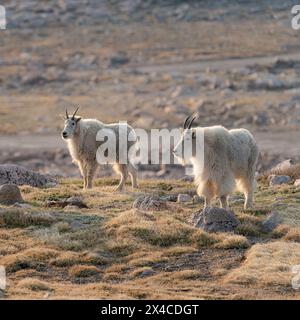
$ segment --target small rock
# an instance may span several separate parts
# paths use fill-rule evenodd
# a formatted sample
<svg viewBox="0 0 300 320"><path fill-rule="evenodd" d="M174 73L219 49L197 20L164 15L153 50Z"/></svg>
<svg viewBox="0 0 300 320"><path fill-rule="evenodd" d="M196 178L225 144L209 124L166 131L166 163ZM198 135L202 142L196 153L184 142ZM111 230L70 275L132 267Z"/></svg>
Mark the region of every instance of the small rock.
<svg viewBox="0 0 300 320"><path fill-rule="evenodd" d="M68 198L66 201L67 205L71 205L76 206L80 208L88 208L86 204L84 203L82 198L80 197L76 197L75 196Z"/></svg>
<svg viewBox="0 0 300 320"><path fill-rule="evenodd" d="M71 212L77 212L81 209L77 206L75 205L68 205L64 207L64 211Z"/></svg>
<svg viewBox="0 0 300 320"><path fill-rule="evenodd" d="M281 171L291 168L294 164L293 160L292 159L288 159L286 160L285 160L281 162L272 168L271 168L270 172L275 173L279 171Z"/></svg>
<svg viewBox="0 0 300 320"><path fill-rule="evenodd" d="M0 186L0 203L8 205L9 204L13 204L17 202L23 202L23 201L20 190L17 185L11 184L5 184Z"/></svg>
<svg viewBox="0 0 300 320"><path fill-rule="evenodd" d="M294 186L299 187L300 187L300 179L298 179L294 182Z"/></svg>
<svg viewBox="0 0 300 320"><path fill-rule="evenodd" d="M34 207L26 203L22 203L16 202L13 206L18 208L29 209L33 208Z"/></svg>
<svg viewBox="0 0 300 320"><path fill-rule="evenodd" d="M141 277L144 277L153 275L155 273L153 269L146 269L148 270L144 270L141 274Z"/></svg>
<svg viewBox="0 0 300 320"><path fill-rule="evenodd" d="M129 57L124 53L121 52L110 58L110 67L118 67L125 64L129 63L130 61Z"/></svg>
<svg viewBox="0 0 300 320"><path fill-rule="evenodd" d="M165 196L161 198L164 202L165 201L176 202L177 200L177 195L167 195L169 196Z"/></svg>
<svg viewBox="0 0 300 320"><path fill-rule="evenodd" d="M273 213L272 213L266 217L266 218L262 223L262 228L263 232L270 232L276 228L282 221L282 219L277 212Z"/></svg>
<svg viewBox="0 0 300 320"><path fill-rule="evenodd" d="M153 210L156 211L165 210L167 209L167 205L165 201L163 201L159 198L154 196L140 196L134 201L133 208L149 211Z"/></svg>
<svg viewBox="0 0 300 320"><path fill-rule="evenodd" d="M200 203L204 203L204 198L197 195L194 195L192 201L193 199L193 203L195 204Z"/></svg>
<svg viewBox="0 0 300 320"><path fill-rule="evenodd" d="M278 185L285 184L289 183L291 179L289 176L283 175L277 175L273 174L268 177L269 181L269 185L272 186Z"/></svg>
<svg viewBox="0 0 300 320"><path fill-rule="evenodd" d="M190 202L192 201L192 197L190 195L186 194L178 194L177 201L179 203Z"/></svg>
<svg viewBox="0 0 300 320"><path fill-rule="evenodd" d="M240 223L236 217L233 211L230 210L226 210L222 208L210 207L212 208L206 207L204 210L196 212L193 215L190 222L192 222L196 228L201 228L207 232L230 232L234 230Z"/></svg>

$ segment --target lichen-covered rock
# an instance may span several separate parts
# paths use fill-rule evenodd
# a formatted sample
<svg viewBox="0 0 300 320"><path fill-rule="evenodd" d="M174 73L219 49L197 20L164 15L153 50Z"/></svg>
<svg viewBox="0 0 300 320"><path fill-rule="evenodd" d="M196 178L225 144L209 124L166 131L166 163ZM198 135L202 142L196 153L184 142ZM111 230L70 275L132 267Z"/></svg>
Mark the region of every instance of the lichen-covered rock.
<svg viewBox="0 0 300 320"><path fill-rule="evenodd" d="M200 228L207 232L229 232L234 230L240 223L236 217L233 211L229 210L226 210L222 208L211 207L211 208L207 207L203 209L205 210L195 212L192 217L191 220L195 227Z"/></svg>
<svg viewBox="0 0 300 320"><path fill-rule="evenodd" d="M51 187L56 185L57 181L52 177L47 175L43 175L27 169L24 167L17 165L9 164L0 165L0 184L29 185L35 187L47 187L47 186Z"/></svg>
<svg viewBox="0 0 300 320"><path fill-rule="evenodd" d="M0 186L0 203L3 204L10 205L8 204L13 204L17 202L23 202L23 199L20 190L17 185L11 184L5 184Z"/></svg>
<svg viewBox="0 0 300 320"><path fill-rule="evenodd" d="M177 201L177 202L182 203L186 202L190 202L192 201L192 197L190 195L186 194L178 194Z"/></svg>
<svg viewBox="0 0 300 320"><path fill-rule="evenodd" d="M167 205L166 202L155 196L140 196L134 201L133 208L142 210L147 211L156 211L165 210L167 209Z"/></svg>

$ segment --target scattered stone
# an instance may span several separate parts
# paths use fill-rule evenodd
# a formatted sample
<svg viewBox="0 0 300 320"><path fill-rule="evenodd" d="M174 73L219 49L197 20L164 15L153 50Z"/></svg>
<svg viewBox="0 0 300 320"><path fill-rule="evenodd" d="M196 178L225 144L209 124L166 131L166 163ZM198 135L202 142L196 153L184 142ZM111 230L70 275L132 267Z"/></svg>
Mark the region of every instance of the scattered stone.
<svg viewBox="0 0 300 320"><path fill-rule="evenodd" d="M270 232L276 228L282 221L282 219L277 212L273 213L272 213L266 217L266 218L262 223L262 231L267 233Z"/></svg>
<svg viewBox="0 0 300 320"><path fill-rule="evenodd" d="M13 206L18 208L29 209L33 208L34 207L26 203L22 203L16 202Z"/></svg>
<svg viewBox="0 0 300 320"><path fill-rule="evenodd" d="M300 187L300 179L298 179L294 182L294 186L299 187Z"/></svg>
<svg viewBox="0 0 300 320"><path fill-rule="evenodd" d="M0 203L3 204L10 205L8 204L13 204L17 202L23 202L23 199L20 190L17 185L11 184L5 184L0 186Z"/></svg>
<svg viewBox="0 0 300 320"><path fill-rule="evenodd" d="M35 187L46 187L50 183L57 185L57 181L53 178L47 175L43 175L27 169L24 167L18 165L8 164L0 165L0 184L6 184L25 185L29 185Z"/></svg>
<svg viewBox="0 0 300 320"><path fill-rule="evenodd" d="M125 64L129 63L130 61L129 57L124 53L121 52L110 58L110 67L118 67Z"/></svg>
<svg viewBox="0 0 300 320"><path fill-rule="evenodd" d="M80 209L81 208L75 205L68 205L64 207L64 211L71 212L78 212Z"/></svg>
<svg viewBox="0 0 300 320"><path fill-rule="evenodd" d="M203 203L204 203L204 198L197 195L194 195L192 200L194 204Z"/></svg>
<svg viewBox="0 0 300 320"><path fill-rule="evenodd" d="M271 173L277 173L275 172L286 170L290 168L294 165L294 161L292 159L289 159L285 160L279 163L270 170Z"/></svg>
<svg viewBox="0 0 300 320"><path fill-rule="evenodd" d="M47 202L46 200L45 206L48 207L65 207L67 205L65 200L48 200Z"/></svg>
<svg viewBox="0 0 300 320"><path fill-rule="evenodd" d="M190 222L192 222L196 228L201 228L207 232L230 232L234 230L240 223L236 217L233 211L229 210L226 210L222 208L211 207L211 208L207 207L203 209L205 210L195 212L192 217Z"/></svg>
<svg viewBox="0 0 300 320"><path fill-rule="evenodd" d="M167 209L167 205L165 201L163 201L159 198L154 196L140 196L134 201L133 208L148 211L156 211L165 210Z"/></svg>
<svg viewBox="0 0 300 320"><path fill-rule="evenodd" d="M75 196L68 198L66 201L67 205L71 205L76 206L80 208L88 208L88 206L84 203L82 198L80 197L76 197Z"/></svg>
<svg viewBox="0 0 300 320"><path fill-rule="evenodd" d="M187 175L187 176L182 177L180 180L180 181L189 182L193 182L194 181L194 177L192 176Z"/></svg>
<svg viewBox="0 0 300 320"><path fill-rule="evenodd" d="M146 269L148 270L144 270L141 274L141 277L145 277L153 275L155 272L153 269Z"/></svg>
<svg viewBox="0 0 300 320"><path fill-rule="evenodd" d="M75 220L76 221L74 221L70 224L70 228L75 231L83 229L87 227L86 225L80 222Z"/></svg>
<svg viewBox="0 0 300 320"><path fill-rule="evenodd" d="M175 195L167 195L169 196L165 196L161 198L163 201L175 202L177 201L177 197L179 196Z"/></svg>
<svg viewBox="0 0 300 320"><path fill-rule="evenodd" d="M177 201L179 203L190 202L192 201L192 197L190 195L186 194L178 194Z"/></svg>
<svg viewBox="0 0 300 320"><path fill-rule="evenodd" d="M268 177L269 181L269 185L272 186L278 185L285 184L289 183L291 180L290 176L282 175L277 175L273 174Z"/></svg>

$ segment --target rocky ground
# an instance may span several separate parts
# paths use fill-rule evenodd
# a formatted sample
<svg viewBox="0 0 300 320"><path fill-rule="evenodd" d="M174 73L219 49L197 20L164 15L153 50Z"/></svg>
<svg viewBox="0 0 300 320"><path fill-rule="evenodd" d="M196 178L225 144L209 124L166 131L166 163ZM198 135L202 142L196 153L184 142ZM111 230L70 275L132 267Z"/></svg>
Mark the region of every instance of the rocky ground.
<svg viewBox="0 0 300 320"><path fill-rule="evenodd" d="M59 185L40 189L29 186L20 186L21 195L14 187L0 187L0 264L6 267L8 286L1 294L4 299L40 298L47 299L67 298L82 299L169 299L171 295L173 299L300 299L299 291L292 287L300 285L292 269L300 263L300 221L299 217L300 185L300 170L294 166L293 170L277 171L277 183L261 176L255 198L255 208L250 210L243 210L243 195L236 193L230 197L231 212L221 209L209 209L199 215L203 207L203 199L197 197L189 182L169 180L143 180L138 190L132 191L127 184L127 192L121 194L114 192L117 181L110 178L99 179L94 189L83 191L81 180L59 179ZM10 206L7 201L7 192L10 197Z"/></svg>
<svg viewBox="0 0 300 320"><path fill-rule="evenodd" d="M121 1L29 0L23 1L7 0L1 2L7 9L7 30L0 30L0 201L0 265L5 265L8 276L8 288L0 294L0 298L145 298L248 299L299 299L299 291L292 288L293 266L300 264L299 178L300 140L300 72L299 31L292 30L290 10L297 1L221 1L129 0ZM221 217L218 212L202 213L203 200L196 196L190 182L184 181L184 168L177 166L140 165L141 188L134 192L129 189L123 194L114 193L116 179L103 177L112 175L111 167L102 167L94 190L82 191L77 168L73 165L60 135L63 124L61 116L67 106L71 111L77 105L81 106L81 116L95 117L105 122L126 120L136 128L174 128L180 126L186 116L193 112L199 112L198 125L221 124L229 128L245 127L254 134L261 151L258 168L258 185L254 210L243 210L243 195L236 193L230 197L230 204L235 216L225 215L233 229L220 231L218 224L212 233L202 217ZM19 164L25 167L7 174L7 163ZM10 179L17 184L20 174L22 178L20 189L5 185ZM293 159L270 171L271 167L285 159ZM34 181L37 177L43 188L37 188ZM44 177L26 169L51 176Z"/></svg>
<svg viewBox="0 0 300 320"><path fill-rule="evenodd" d="M1 148L0 162L18 162L34 169L63 176L78 175L77 169L72 165L60 141L59 133L62 127L61 116L65 108L80 104L82 116L96 117L104 121L126 120L137 128L174 128L181 124L186 115L197 111L201 116L198 123L202 125L222 124L230 128L242 126L251 130L262 144L259 170L264 170L280 160L290 158L299 159L299 149L294 141L289 142L294 136L297 142L300 123L299 90L300 57L299 52L299 33L290 27L290 10L295 1L263 1L259 4L255 1L238 2L224 1L121 1L91 1L79 2L70 0L58 1L4 1L7 10L8 30L1 32L0 45L1 60L0 91L1 112L0 123L0 145L5 146L7 140L15 138L12 149ZM31 136L44 138L20 150L22 138L30 140ZM166 178L175 178L183 172L176 168ZM146 169L145 177L156 177L156 173ZM271 140L276 133L276 143L263 143ZM104 175L112 173L108 168L102 171Z"/></svg>

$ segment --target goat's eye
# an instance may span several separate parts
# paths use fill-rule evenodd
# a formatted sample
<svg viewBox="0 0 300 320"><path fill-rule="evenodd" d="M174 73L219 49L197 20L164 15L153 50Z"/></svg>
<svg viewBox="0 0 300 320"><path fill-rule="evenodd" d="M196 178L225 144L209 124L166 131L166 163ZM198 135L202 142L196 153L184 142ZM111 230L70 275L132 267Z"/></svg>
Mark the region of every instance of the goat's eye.
<svg viewBox="0 0 300 320"><path fill-rule="evenodd" d="M72 125L73 126L76 124L73 122Z"/></svg>

